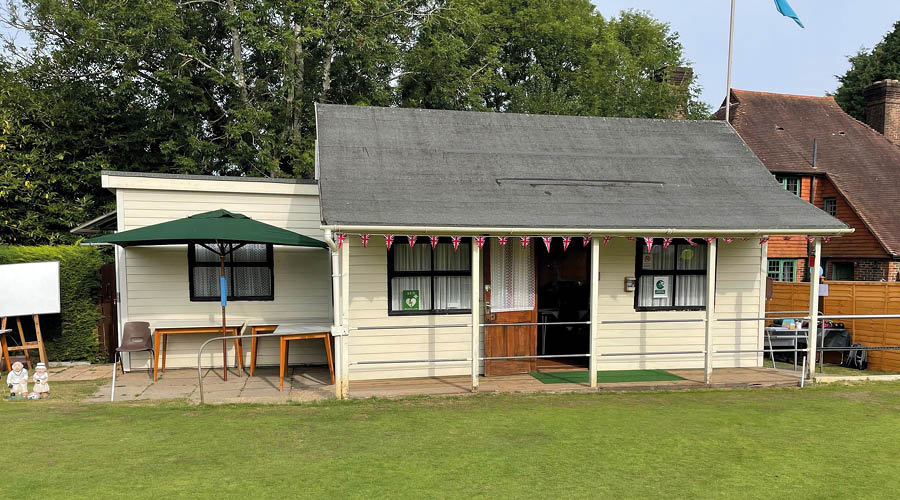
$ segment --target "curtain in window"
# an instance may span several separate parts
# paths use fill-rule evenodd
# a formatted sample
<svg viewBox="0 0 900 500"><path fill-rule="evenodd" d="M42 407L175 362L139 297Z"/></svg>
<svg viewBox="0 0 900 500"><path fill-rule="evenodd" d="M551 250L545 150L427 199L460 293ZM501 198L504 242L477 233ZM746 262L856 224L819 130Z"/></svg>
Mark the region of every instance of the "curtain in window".
<svg viewBox="0 0 900 500"><path fill-rule="evenodd" d="M675 296L675 306L705 306L707 276L687 276L683 275L677 277L677 284Z"/></svg>
<svg viewBox="0 0 900 500"><path fill-rule="evenodd" d="M510 243L501 246L492 238L490 255L491 263L491 312L498 312L532 310L535 306L536 301L535 270L535 259L532 246L523 249L519 244Z"/></svg>
<svg viewBox="0 0 900 500"><path fill-rule="evenodd" d="M432 308L431 287L431 276L414 276L412 277L396 277L391 280L391 298L392 304L391 311L428 310ZM412 248L398 244L393 247L394 270L399 271L431 271L431 247L426 244L419 244ZM402 303L404 291L418 291L419 297L419 303L416 309L404 308Z"/></svg>
<svg viewBox="0 0 900 500"><path fill-rule="evenodd" d="M471 276L436 276L434 280L434 309L438 310L459 309L471 309ZM470 270L471 246L467 243L461 243L455 252L451 243L440 243L435 247L434 263L435 271L455 271Z"/></svg>

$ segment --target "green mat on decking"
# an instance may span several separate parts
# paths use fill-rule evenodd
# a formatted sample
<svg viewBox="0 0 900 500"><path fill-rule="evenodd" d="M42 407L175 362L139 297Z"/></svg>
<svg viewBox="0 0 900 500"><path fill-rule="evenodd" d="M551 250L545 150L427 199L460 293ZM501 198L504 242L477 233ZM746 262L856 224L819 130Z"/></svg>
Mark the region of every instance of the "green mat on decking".
<svg viewBox="0 0 900 500"><path fill-rule="evenodd" d="M684 378L664 370L614 370L612 371L600 371L596 374L598 383L641 382L670 381L683 380ZM572 383L589 383L588 371L563 371L561 372L533 372L529 374L545 384Z"/></svg>

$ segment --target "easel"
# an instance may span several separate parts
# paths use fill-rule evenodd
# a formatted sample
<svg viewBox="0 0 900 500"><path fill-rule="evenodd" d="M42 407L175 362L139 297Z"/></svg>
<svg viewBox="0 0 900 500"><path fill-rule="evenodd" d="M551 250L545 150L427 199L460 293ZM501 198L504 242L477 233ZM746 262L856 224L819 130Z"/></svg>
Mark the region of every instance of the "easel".
<svg viewBox="0 0 900 500"><path fill-rule="evenodd" d="M0 334L0 347L2 347L2 355L5 361L7 371L11 371L11 361L10 352L23 351L29 371L33 369L29 351L31 349L38 349L41 362L47 364L47 359L41 332L38 315L34 314L32 317L34 324L37 340L34 342L26 342L24 333L21 321L21 317L16 317L17 328L19 333L20 345L18 346L9 347L5 333ZM4 316L0 321L0 330L6 329L8 318Z"/></svg>

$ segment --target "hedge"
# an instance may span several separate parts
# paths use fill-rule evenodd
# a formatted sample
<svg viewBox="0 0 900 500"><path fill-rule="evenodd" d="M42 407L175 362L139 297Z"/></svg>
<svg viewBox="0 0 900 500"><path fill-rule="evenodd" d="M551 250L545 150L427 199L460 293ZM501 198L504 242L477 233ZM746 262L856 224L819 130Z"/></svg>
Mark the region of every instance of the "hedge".
<svg viewBox="0 0 900 500"><path fill-rule="evenodd" d="M0 264L60 261L60 286L61 314L41 316L41 328L49 361L75 361L84 360L93 362L102 360L97 330L101 317L98 307L98 295L100 288L100 267L111 258L95 247L75 246L18 246L0 245ZM32 321L23 321L23 325L30 333ZM3 284L3 286L16 286L13 284Z"/></svg>

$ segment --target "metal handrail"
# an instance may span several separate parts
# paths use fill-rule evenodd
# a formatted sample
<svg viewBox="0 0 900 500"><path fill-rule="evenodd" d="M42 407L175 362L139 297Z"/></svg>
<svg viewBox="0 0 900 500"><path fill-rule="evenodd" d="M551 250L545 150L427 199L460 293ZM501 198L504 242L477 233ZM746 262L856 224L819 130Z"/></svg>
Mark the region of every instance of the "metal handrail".
<svg viewBox="0 0 900 500"><path fill-rule="evenodd" d="M471 328L473 324L450 324L446 325L399 325L375 326L348 327L352 331L377 330L406 329L426 329L449 328Z"/></svg>
<svg viewBox="0 0 900 500"><path fill-rule="evenodd" d="M372 361L364 361L350 362L349 365L364 365L387 364L423 363L460 362L470 362L472 358L448 358L444 359L436 359L414 360L394 360Z"/></svg>
<svg viewBox="0 0 900 500"><path fill-rule="evenodd" d="M590 357L590 354L564 354L560 355L546 355L524 356L502 356L484 357L480 357L477 359L486 361L503 360L532 359L552 359L561 358Z"/></svg>
<svg viewBox="0 0 900 500"><path fill-rule="evenodd" d="M698 351L673 351L651 352L627 353L598 353L598 357L612 357L633 356L656 355L680 355L701 354L705 354L707 351L700 350Z"/></svg>
<svg viewBox="0 0 900 500"><path fill-rule="evenodd" d="M479 323L479 327L507 327L530 326L560 326L583 325L590 325L591 321L582 321L580 322L534 322L512 323Z"/></svg>

